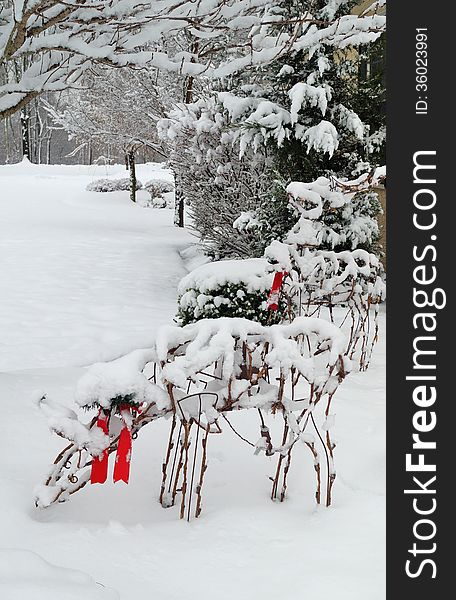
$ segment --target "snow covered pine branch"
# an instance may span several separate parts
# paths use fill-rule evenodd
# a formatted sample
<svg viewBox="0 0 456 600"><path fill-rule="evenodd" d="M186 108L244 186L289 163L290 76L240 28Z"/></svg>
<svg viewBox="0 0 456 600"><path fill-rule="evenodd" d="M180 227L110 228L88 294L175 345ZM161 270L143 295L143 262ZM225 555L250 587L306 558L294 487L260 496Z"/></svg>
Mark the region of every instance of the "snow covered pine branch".
<svg viewBox="0 0 456 600"><path fill-rule="evenodd" d="M374 41L385 29L385 17L378 14L346 15L334 18L340 2L328 0L314 12L303 7L297 15L292 17L273 2L266 0L205 0L196 3L189 0L161 0L139 3L129 0L4 0L0 9L0 118L6 118L22 108L34 98L47 91L59 91L75 85L83 73L95 62L118 67L126 66L158 68L190 76L203 75L220 78L250 67L256 67L274 60L287 51L304 51L310 54L323 44L340 48ZM185 31L198 41L190 51L183 51L177 46L169 50L162 43Z"/></svg>

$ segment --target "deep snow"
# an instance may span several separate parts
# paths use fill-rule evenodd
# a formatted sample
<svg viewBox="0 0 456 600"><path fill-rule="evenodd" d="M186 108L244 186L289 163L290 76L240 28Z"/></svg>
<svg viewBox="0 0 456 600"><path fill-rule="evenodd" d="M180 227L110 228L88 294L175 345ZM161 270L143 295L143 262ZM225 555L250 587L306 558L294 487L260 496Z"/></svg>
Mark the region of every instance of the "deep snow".
<svg viewBox="0 0 456 600"><path fill-rule="evenodd" d="M146 427L134 445L130 486L121 484L87 487L68 502L40 512L32 505L33 489L65 442L50 433L35 400L45 390L51 398L72 407L76 380L85 372L83 366L147 345L159 325L170 320L175 311L177 281L187 272L178 253L193 242L190 234L173 227L171 210L144 209L129 202L127 193L97 194L84 191L89 180L111 173L123 175L122 167L41 167L22 165L0 167L0 366L1 428L0 513L1 547L19 549L24 572L37 573L27 579L27 599L54 599L48 574L62 582L69 572L58 575L30 551L52 564L85 572L93 579L79 575L72 583L86 586L79 596L87 600L98 598L102 585L117 590L122 600L214 600L269 600L305 597L326 600L384 600L384 578L384 444L385 423L384 406L384 314L381 315L382 335L368 373L350 374L338 392L334 403L337 477L332 509L314 507L314 475L309 452L296 453L290 474L289 499L283 504L271 502L268 497L275 462L254 454L229 429L211 439L202 517L190 523L179 521L176 508L164 510L157 503L168 423L159 421ZM25 578L15 559L11 572L0 571L0 596L6 600L18 598L18 580ZM245 412L230 418L243 434L256 436L256 417ZM156 166L140 167L139 179L164 176ZM11 561L8 550L0 555L0 561Z"/></svg>
<svg viewBox="0 0 456 600"><path fill-rule="evenodd" d="M180 260L167 260L190 243L191 238L187 232L174 230L170 210L148 210L128 202L128 192L98 193L85 191L87 182L106 175L125 177L125 167L65 167L21 165L0 166L0 194L1 202L0 243L1 276L0 289L0 371L20 368L55 367L91 364L96 361L110 359L136 347L147 346L157 326L170 320L175 313L177 283L186 271ZM169 173L157 168L138 165L138 178L142 180L170 177ZM141 190L139 196L149 194Z"/></svg>

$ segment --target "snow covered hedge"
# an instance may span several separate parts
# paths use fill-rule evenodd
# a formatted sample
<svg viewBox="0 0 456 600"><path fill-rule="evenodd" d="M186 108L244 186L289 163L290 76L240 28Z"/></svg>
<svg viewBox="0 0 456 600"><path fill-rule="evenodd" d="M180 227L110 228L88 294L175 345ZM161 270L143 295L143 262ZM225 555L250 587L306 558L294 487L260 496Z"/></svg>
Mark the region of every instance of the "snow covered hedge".
<svg viewBox="0 0 456 600"><path fill-rule="evenodd" d="M177 316L181 325L186 325L202 319L224 317L243 317L264 324L269 324L281 322L287 306L284 301L280 301L278 311L272 312L267 310L267 300L273 279L273 274L268 272L268 263L265 259L255 258L254 259L221 261L205 264L192 271L182 279L178 287L178 311Z"/></svg>
<svg viewBox="0 0 456 600"><path fill-rule="evenodd" d="M130 191L130 178L115 179L111 179L103 178L89 183L86 188L87 191L98 192ZM143 189L143 184L138 180L136 180L136 190Z"/></svg>
<svg viewBox="0 0 456 600"><path fill-rule="evenodd" d="M153 179L148 181L144 184L144 188L150 195L150 199L142 202L144 206L155 208L174 208L174 184L168 180L160 179Z"/></svg>
<svg viewBox="0 0 456 600"><path fill-rule="evenodd" d="M159 197L163 196L164 194L169 193L174 191L174 185L169 181L161 179L153 179L148 181L144 184L144 188L149 192L152 198Z"/></svg>

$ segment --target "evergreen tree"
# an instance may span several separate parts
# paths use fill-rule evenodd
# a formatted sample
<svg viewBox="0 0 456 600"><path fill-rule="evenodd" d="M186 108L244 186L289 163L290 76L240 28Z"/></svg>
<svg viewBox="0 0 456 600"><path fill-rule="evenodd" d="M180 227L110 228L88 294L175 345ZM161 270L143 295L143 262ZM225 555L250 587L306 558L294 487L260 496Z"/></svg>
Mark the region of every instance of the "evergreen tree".
<svg viewBox="0 0 456 600"><path fill-rule="evenodd" d="M269 121L274 125L269 134L264 129L265 118L258 125L272 160L271 175L275 181L267 198L262 200L255 216L261 225L258 229L263 249L274 239L282 239L295 220L295 213L289 205L285 189L290 181L311 181L320 176L335 176L339 178L350 178L385 163L385 39L383 35L377 41L356 51L352 48L340 52L326 46L319 47L311 56L303 51L287 54L284 58L257 70L255 85L239 87L239 94L259 96L279 113L279 108L286 111L292 96L307 85L315 100L311 97L296 110L291 106L291 122L281 122L284 131L278 132L277 122ZM375 192L357 194L352 211L340 210L328 212L322 219L332 229L350 229L352 220L362 218L371 222L370 235L360 247L375 252L379 251L376 218L381 211L381 206ZM320 126L322 116L337 127L337 139L332 147L321 144L309 145L303 138L302 132ZM351 241L348 236L346 245L333 246L328 238L321 247L336 250L351 249ZM252 128L252 113L244 120L244 127ZM326 103L322 103L315 90L325 92ZM354 3L340 4L339 12L349 9ZM248 130L248 138L253 140L252 135Z"/></svg>
<svg viewBox="0 0 456 600"><path fill-rule="evenodd" d="M233 67L237 60L234 39L224 47L216 46L213 50L222 64L231 64L224 77L218 80L208 79L200 88L200 98L168 115L175 125L166 127L172 147L171 162L182 194L190 204L194 225L210 254L220 258L236 256L259 256L272 238L281 239L294 221L284 189L290 181L312 181L323 175L347 178L370 169L369 159L378 158L381 136L377 130L382 118L371 114L365 105L370 91L360 91L359 68L369 47L380 35L343 38L337 46L333 42L352 18L351 11L356 2L349 0L277 0L268 6L269 22L281 22L282 51L272 51L272 39L262 34L260 26L251 28L252 39L258 36L264 46L255 48L262 56L242 70ZM378 234L375 219L369 215L379 206L376 202L360 203L352 213L346 210L328 216L328 227L332 228L335 219L339 219L341 228L350 225L349 220L360 213L371 219L371 236L365 243L371 250ZM319 27L327 28L328 23L334 23L332 34L323 36ZM361 59L353 44L366 43ZM356 111L363 107L362 118Z"/></svg>

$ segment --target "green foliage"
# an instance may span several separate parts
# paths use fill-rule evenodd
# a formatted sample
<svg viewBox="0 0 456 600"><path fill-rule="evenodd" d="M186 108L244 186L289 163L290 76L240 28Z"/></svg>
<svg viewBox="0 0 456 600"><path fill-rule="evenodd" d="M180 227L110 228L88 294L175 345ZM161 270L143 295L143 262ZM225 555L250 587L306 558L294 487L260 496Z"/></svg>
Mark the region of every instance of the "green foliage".
<svg viewBox="0 0 456 600"><path fill-rule="evenodd" d="M287 308L284 300L279 300L279 307L277 311L271 311L267 309L267 301L269 290L249 291L244 283L226 283L216 286L213 290L202 292L196 288L188 289L178 300L178 310L177 315L180 325L184 326L206 318L233 317L241 317L258 322L264 325L278 323L282 320Z"/></svg>
<svg viewBox="0 0 456 600"><path fill-rule="evenodd" d="M378 255L382 252L378 242L380 236L377 219L378 215L382 213L382 208L376 192L360 192L354 196L347 206L336 209L324 210L320 220L323 225L323 236L319 249L339 251L348 250L359 248ZM257 239L262 251L275 239L282 241L297 221L297 214L289 204L284 186L277 182L269 199L262 204L256 214L257 218L261 225L257 232Z"/></svg>
<svg viewBox="0 0 456 600"><path fill-rule="evenodd" d="M322 222L329 233L325 236L320 246L321 250L333 250L337 252L345 250L363 249L379 256L380 250L378 242L380 236L377 219L378 215L382 213L382 208L376 192L361 192L356 194L347 206L323 213ZM340 237L339 243L331 243L332 231Z"/></svg>
<svg viewBox="0 0 456 600"><path fill-rule="evenodd" d="M297 218L295 212L289 205L287 195L285 189L285 185L276 180L268 198L262 202L257 212L258 221L262 224L257 233L258 243L261 249L261 254L263 254L265 248L274 240L282 241L287 232L295 225Z"/></svg>
<svg viewBox="0 0 456 600"><path fill-rule="evenodd" d="M308 151L304 142L292 135L274 149L274 167L285 181L312 181L319 177L334 174L341 176L349 176L352 169L359 160L362 150L360 141L354 134L338 124L336 115L322 114L318 108L308 106L300 110L299 123L306 128L316 125L324 119L334 122L338 130L339 145L333 155L312 149ZM275 75L280 84L272 83L270 99L285 106L289 103L288 92L295 84L306 81L310 77L315 75L316 80L313 85L329 86L331 90L331 105L343 104L347 109L352 109L350 100L354 89L352 77L355 66L349 61L334 62L333 51L332 49L319 52L310 60L306 60L301 52L287 58L285 65L294 71L283 75ZM331 67L317 77L319 60L327 60Z"/></svg>
<svg viewBox="0 0 456 600"><path fill-rule="evenodd" d="M285 105L289 89L298 82L305 81L313 73L316 78L314 84L329 85L332 91L332 105L342 105L357 114L366 127L366 139L362 142L351 132L342 126L338 126L339 146L331 157L324 152L308 151L304 144L293 135L283 141L282 145L269 144L268 151L273 158L273 172L275 177L280 173L280 181L276 181L269 195L261 204L256 214L261 224L260 233L262 250L274 239L282 240L296 221L296 215L289 205L285 189L288 182L295 181L314 181L320 176L352 177L360 172L385 163L385 36L381 36L375 43L360 49L359 55L349 55L339 54L336 59L333 49L322 49L309 60L301 53L290 55L276 64L264 75L269 82L267 99ZM380 250L378 243L379 233L376 219L382 211L377 195L371 192L357 194L348 207L323 212L322 220L326 230L320 249L338 251L360 248L378 254ZM300 123L310 126L319 122L322 116L318 109L306 106L300 116ZM326 60L329 68L318 75L318 61Z"/></svg>
<svg viewBox="0 0 456 600"><path fill-rule="evenodd" d="M111 410L120 413L120 406L129 406L135 408L139 408L141 404L135 401L136 393L130 393L132 394L120 395L116 396L110 400L110 404ZM84 405L83 409L88 410L98 409L102 408L97 401L89 405Z"/></svg>

